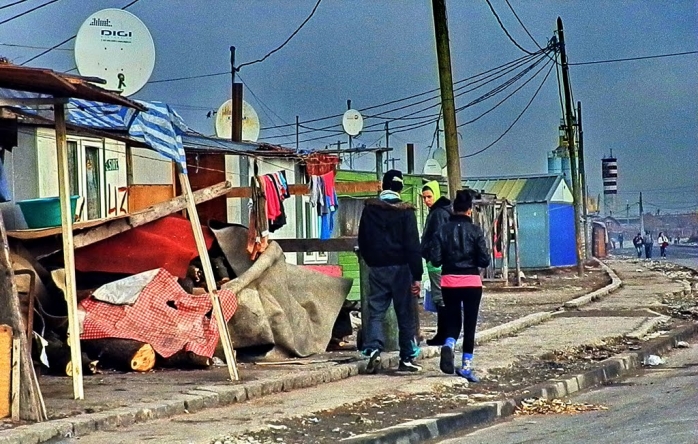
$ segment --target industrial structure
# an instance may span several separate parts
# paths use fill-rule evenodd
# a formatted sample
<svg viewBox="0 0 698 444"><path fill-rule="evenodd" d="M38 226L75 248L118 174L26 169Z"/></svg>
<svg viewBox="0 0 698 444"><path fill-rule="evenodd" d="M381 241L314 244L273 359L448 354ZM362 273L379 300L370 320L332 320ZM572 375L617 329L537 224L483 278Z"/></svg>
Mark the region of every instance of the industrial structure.
<svg viewBox="0 0 698 444"><path fill-rule="evenodd" d="M602 158L602 163L603 196L604 212L606 216L612 216L616 215L617 207L617 197L618 189L617 185L618 179L618 169L617 158L613 157L612 150L610 156Z"/></svg>

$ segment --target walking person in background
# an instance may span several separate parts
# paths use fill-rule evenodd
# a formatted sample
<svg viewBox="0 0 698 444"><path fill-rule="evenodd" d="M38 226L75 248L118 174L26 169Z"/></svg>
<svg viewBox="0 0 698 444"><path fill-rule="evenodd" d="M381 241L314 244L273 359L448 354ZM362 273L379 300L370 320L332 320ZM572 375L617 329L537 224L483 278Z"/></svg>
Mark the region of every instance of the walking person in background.
<svg viewBox="0 0 698 444"><path fill-rule="evenodd" d="M444 373L451 374L455 373L471 382L479 382L472 369L475 333L479 308L482 296L482 283L479 270L490 265L490 256L482 229L472 223L472 207L473 195L468 191L459 189L453 203L453 214L447 223L438 231L427 255L430 262L435 266L442 266L442 291L445 307L445 344L441 347L440 368ZM463 329L463 351L461 367L456 371L454 363L454 348L461 331L461 321Z"/></svg>
<svg viewBox="0 0 698 444"><path fill-rule="evenodd" d="M441 195L438 181L430 181L425 184L422 189L422 198L424 203L429 209L429 213L426 220L421 243L422 256L426 259L428 255L429 248L440 228L448 222L452 212L450 200L446 197ZM433 338L427 340L427 344L431 346L439 346L443 345L446 338L445 335L444 321L446 316L444 312L445 306L443 300L441 288L441 268L434 266L427 258L426 265L430 281L432 301L437 308L437 331Z"/></svg>
<svg viewBox="0 0 698 444"><path fill-rule="evenodd" d="M384 175L382 182L382 191L377 199L367 199L360 219L358 237L359 253L369 268L370 293L367 298L369 317L364 322L364 344L363 355L369 358L366 369L369 374L376 373L380 366L382 349L384 345L383 332L383 320L392 300L397 319L399 336L400 357L399 371L417 372L422 369L414 361L420 351L414 339L415 327L415 318L413 297L419 297L421 279L423 271L419 236L414 206L401 200L400 192L403 188L403 177L401 171L391 170Z"/></svg>
<svg viewBox="0 0 698 444"><path fill-rule="evenodd" d="M621 231L621 233L619 233L618 238L620 249L623 249L624 245L624 235Z"/></svg>
<svg viewBox="0 0 698 444"><path fill-rule="evenodd" d="M653 246L654 241L650 231L645 231L645 235L643 238L643 243L645 251L645 258L649 260L650 259L652 258L652 254Z"/></svg>
<svg viewBox="0 0 698 444"><path fill-rule="evenodd" d="M637 258L641 258L642 257L643 247L643 240L642 236L640 232L639 231L635 237L634 237L632 241L637 253Z"/></svg>
<svg viewBox="0 0 698 444"><path fill-rule="evenodd" d="M666 248L668 247L669 243L669 238L662 232L660 232L657 238L657 243L659 244L660 248L660 255L662 258L666 258Z"/></svg>

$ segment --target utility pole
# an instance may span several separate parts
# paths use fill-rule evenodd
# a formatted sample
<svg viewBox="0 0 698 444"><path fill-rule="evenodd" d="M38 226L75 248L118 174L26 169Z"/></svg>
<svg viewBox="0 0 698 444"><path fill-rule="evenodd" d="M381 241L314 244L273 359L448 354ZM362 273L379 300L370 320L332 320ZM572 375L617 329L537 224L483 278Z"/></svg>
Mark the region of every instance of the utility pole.
<svg viewBox="0 0 698 444"><path fill-rule="evenodd" d="M353 154L350 152L349 155L349 163L350 169L353 169ZM352 148L352 136L348 134L348 146L349 150L353 149ZM349 98L347 101L347 110L351 109L351 101Z"/></svg>
<svg viewBox="0 0 698 444"><path fill-rule="evenodd" d="M460 165L456 117L451 64L449 36L445 0L432 0L432 6L434 21L436 48L439 72L441 99L444 123L445 138L449 192L452 199L455 198L456 191L462 189L462 175Z"/></svg>
<svg viewBox="0 0 698 444"><path fill-rule="evenodd" d="M630 206L628 201L626 199L626 224L629 228L629 220Z"/></svg>
<svg viewBox="0 0 698 444"><path fill-rule="evenodd" d="M587 259L591 256L590 248L588 226L587 195L587 181L585 173L585 162L583 138L582 115L581 101L577 101L577 106L578 143L579 157L579 166L580 184L582 192L582 213L584 240L584 246L585 258Z"/></svg>
<svg viewBox="0 0 698 444"><path fill-rule="evenodd" d="M571 91L569 79L569 71L565 48L563 26L561 18L558 16L557 23L558 34L565 99L565 110L566 128L573 186L574 206L574 218L576 241L576 251L578 275L582 278L584 270L584 258L582 241L581 212L581 206L582 192L579 177L574 135L572 104Z"/></svg>
<svg viewBox="0 0 698 444"><path fill-rule="evenodd" d="M296 151L300 150L299 149L299 128L300 126L299 121L299 117L297 114L296 119Z"/></svg>
<svg viewBox="0 0 698 444"><path fill-rule="evenodd" d="M640 192L639 197L639 206L640 226L640 231L641 235L644 235L645 231L644 222L644 216L643 201L642 192Z"/></svg>

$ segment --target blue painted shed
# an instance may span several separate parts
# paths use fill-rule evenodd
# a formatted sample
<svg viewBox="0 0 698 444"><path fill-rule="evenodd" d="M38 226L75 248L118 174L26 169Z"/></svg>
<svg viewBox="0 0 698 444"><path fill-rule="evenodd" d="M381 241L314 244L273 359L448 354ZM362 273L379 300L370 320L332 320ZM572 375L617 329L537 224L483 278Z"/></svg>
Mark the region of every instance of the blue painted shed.
<svg viewBox="0 0 698 444"><path fill-rule="evenodd" d="M465 180L462 186L486 193L495 194L498 198L516 202L518 211L521 261L522 268L545 268L553 266L567 266L576 264L576 251L574 224L573 196L561 173L527 176L474 178Z"/></svg>

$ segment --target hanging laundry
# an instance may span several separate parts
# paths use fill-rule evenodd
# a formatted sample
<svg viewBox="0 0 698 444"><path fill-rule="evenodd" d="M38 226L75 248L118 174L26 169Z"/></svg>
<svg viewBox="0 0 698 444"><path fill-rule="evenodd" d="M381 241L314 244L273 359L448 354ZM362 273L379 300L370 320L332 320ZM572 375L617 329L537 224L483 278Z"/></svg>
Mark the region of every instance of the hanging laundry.
<svg viewBox="0 0 698 444"><path fill-rule="evenodd" d="M319 220L319 225L320 239L330 239L334 228L334 216L338 207L338 200L335 188L335 172L331 171L319 176L310 175L310 202L312 206L316 208Z"/></svg>
<svg viewBox="0 0 698 444"><path fill-rule="evenodd" d="M247 250L253 260L262 252L265 251L268 245L268 239L269 231L267 215L267 204L264 192L264 188L260 182L258 176L253 176L250 181L251 192L250 211L248 233Z"/></svg>
<svg viewBox="0 0 698 444"><path fill-rule="evenodd" d="M8 202L12 200L10 189L7 180L7 175L4 169L3 159L4 157L4 150L0 156L0 202Z"/></svg>

